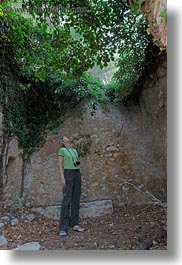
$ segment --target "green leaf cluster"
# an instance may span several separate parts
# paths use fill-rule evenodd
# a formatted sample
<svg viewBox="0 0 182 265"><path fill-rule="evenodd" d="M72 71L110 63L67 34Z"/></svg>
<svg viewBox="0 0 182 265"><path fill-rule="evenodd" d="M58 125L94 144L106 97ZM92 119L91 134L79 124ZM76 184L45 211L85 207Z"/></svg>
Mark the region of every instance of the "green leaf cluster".
<svg viewBox="0 0 182 265"><path fill-rule="evenodd" d="M146 62L146 52L150 42L149 36L146 31L147 27L143 15L133 15L130 10L125 13L125 18L123 24L123 36L127 36L129 34L130 38L125 37L121 40L118 51L119 57L116 62L116 65L118 68L117 72L114 74L112 82L108 87L109 88L108 92L112 95L112 99L117 102L124 99L132 93L138 81L143 74L145 68ZM134 26L130 27L131 20L133 25ZM113 86L113 90L111 94L111 92Z"/></svg>
<svg viewBox="0 0 182 265"><path fill-rule="evenodd" d="M139 27L137 31L142 31L144 23L139 23L140 17L132 14L130 9L121 1L114 0L108 1L101 0L67 1L47 1L39 0L31 1L23 0L21 9L29 11L27 16L22 12L13 12L16 8L12 9L7 13L7 17L11 26L11 40L14 44L16 59L23 74L35 79L35 81L44 81L49 73L54 74L59 70L67 78L79 77L82 73L95 65L99 65L101 68L106 67L110 61L114 61L116 53L122 57L123 47L131 47L138 42L137 40L136 28Z"/></svg>

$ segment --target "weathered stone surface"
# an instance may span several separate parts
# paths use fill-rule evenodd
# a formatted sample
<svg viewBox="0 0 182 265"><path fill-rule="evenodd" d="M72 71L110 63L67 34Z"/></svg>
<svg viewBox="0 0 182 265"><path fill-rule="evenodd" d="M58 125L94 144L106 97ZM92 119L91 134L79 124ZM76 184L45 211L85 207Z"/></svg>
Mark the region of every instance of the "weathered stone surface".
<svg viewBox="0 0 182 265"><path fill-rule="evenodd" d="M9 144L8 147L8 149L6 161L4 161L4 167L6 167L6 173L4 177L4 181L7 183L4 186L3 196L4 200L8 201L13 200L17 200L17 194L19 194L21 184L22 168L22 159L20 155L19 155L21 151L18 147L18 143L17 139L12 139Z"/></svg>
<svg viewBox="0 0 182 265"><path fill-rule="evenodd" d="M58 135L49 135L45 144L38 152L32 155L30 165L28 165L27 173L25 177L25 189L26 198L31 204L44 206L60 204L62 199L62 190L57 161L57 151L59 147L59 138L61 134L66 134L72 138L77 137L81 137L79 133L90 135L92 142L90 153L85 158L81 158L82 184L82 194L81 201L91 201L108 199L112 199L116 205L121 204L121 205L130 204L134 202L142 203L146 199L137 193L134 196L133 191L128 190L129 195L123 192L121 178L127 179L132 178L138 181L139 185L144 182L144 176L151 176L151 160L150 153L147 149L144 143L145 141L141 116L141 112L133 108L133 117L131 117L131 113L123 107L118 107L110 105L107 111L103 112L101 108L98 108L94 116L90 115L90 109L86 106L82 119L76 118L77 111L67 118L65 122L60 129ZM121 126L123 129L120 134ZM124 118L124 127L122 122ZM119 176L117 179L113 176Z"/></svg>
<svg viewBox="0 0 182 265"><path fill-rule="evenodd" d="M159 78L160 82L150 80L146 80L144 84L145 90L144 89L140 98L140 103L142 115L143 123L143 129L144 133L146 150L148 150L148 162L152 163L149 166L151 172L150 174L145 176L144 180L145 188L152 192L155 196L162 200L166 201L167 189L167 125L167 71L167 63L165 59L158 69L156 74ZM144 158L144 160L140 162L145 166L148 166Z"/></svg>
<svg viewBox="0 0 182 265"><path fill-rule="evenodd" d="M80 218L90 218L100 216L107 214L112 214L113 210L112 200L103 200L101 201L85 202L81 203L80 212Z"/></svg>
<svg viewBox="0 0 182 265"><path fill-rule="evenodd" d="M57 205L56 206L52 206L42 207L32 208L32 211L40 213L45 216L45 217L50 218L57 220L58 220L60 216L60 212L61 206Z"/></svg>
<svg viewBox="0 0 182 265"><path fill-rule="evenodd" d="M84 218L101 216L106 214L110 214L113 212L113 208L112 201L110 200L101 200L103 201L86 202L82 202L80 206L80 218ZM55 206L43 207L33 208L32 210L36 212L38 212L49 218L59 220L60 216L60 212L61 206L57 205Z"/></svg>
<svg viewBox="0 0 182 265"><path fill-rule="evenodd" d="M41 249L41 245L37 242L32 242L24 244L20 246L19 246L13 250L34 250L32 251L36 250L40 250Z"/></svg>
<svg viewBox="0 0 182 265"><path fill-rule="evenodd" d="M8 242L5 236L0 236L0 246L7 246Z"/></svg>

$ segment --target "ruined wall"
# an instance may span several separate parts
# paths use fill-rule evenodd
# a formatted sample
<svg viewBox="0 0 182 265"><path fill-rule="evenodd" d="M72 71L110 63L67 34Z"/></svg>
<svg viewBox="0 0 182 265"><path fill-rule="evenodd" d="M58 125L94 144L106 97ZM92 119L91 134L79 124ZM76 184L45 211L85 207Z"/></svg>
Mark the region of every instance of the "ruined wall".
<svg viewBox="0 0 182 265"><path fill-rule="evenodd" d="M110 104L104 110L100 107L96 110L95 115L91 115L91 110L86 102L80 106L71 113L67 115L65 122L59 126L58 134L49 134L43 147L37 152L32 155L30 160L26 166L24 189L24 196L26 200L35 206L41 206L56 205L61 203L62 195L62 189L59 175L57 159L57 153L59 146L59 136L65 134L72 138L84 138L85 135L89 135L92 142L90 153L85 157L81 159L81 169L83 182L82 195L82 201L90 201L106 199L112 199L115 205L133 205L149 202L150 196L145 196L140 192L135 189L135 187L140 188L142 192L147 190L162 200L166 200L166 60L163 61L157 72L156 76L151 77L152 81L147 79L144 85L144 89L141 95L139 105L132 105L127 108L123 105L117 106ZM17 192L20 181L21 171L21 163L18 151L15 147L16 143L10 142L10 150L8 156L12 158L8 170L8 177L6 186L4 192L4 199L7 201L16 200Z"/></svg>

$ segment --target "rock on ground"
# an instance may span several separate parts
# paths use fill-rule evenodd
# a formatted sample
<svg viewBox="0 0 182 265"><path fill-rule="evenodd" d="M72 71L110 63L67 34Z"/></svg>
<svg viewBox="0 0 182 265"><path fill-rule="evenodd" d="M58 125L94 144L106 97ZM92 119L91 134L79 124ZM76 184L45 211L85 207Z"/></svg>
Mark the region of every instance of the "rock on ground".
<svg viewBox="0 0 182 265"><path fill-rule="evenodd" d="M0 246L7 246L8 245L8 241L7 241L6 237L2 236L0 236Z"/></svg>
<svg viewBox="0 0 182 265"><path fill-rule="evenodd" d="M40 250L41 248L40 244L37 242L29 242L31 243L26 243L20 246L19 246L13 250Z"/></svg>

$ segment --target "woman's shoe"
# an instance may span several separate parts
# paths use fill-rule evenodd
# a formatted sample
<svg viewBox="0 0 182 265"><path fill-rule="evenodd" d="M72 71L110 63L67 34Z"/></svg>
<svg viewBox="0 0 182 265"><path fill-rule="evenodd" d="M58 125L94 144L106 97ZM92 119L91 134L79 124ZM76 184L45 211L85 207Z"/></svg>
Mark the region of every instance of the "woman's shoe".
<svg viewBox="0 0 182 265"><path fill-rule="evenodd" d="M59 236L67 236L67 233L64 231L60 231L59 234Z"/></svg>
<svg viewBox="0 0 182 265"><path fill-rule="evenodd" d="M73 231L80 232L84 232L84 228L82 228L78 225L74 225L76 226L73 226Z"/></svg>

